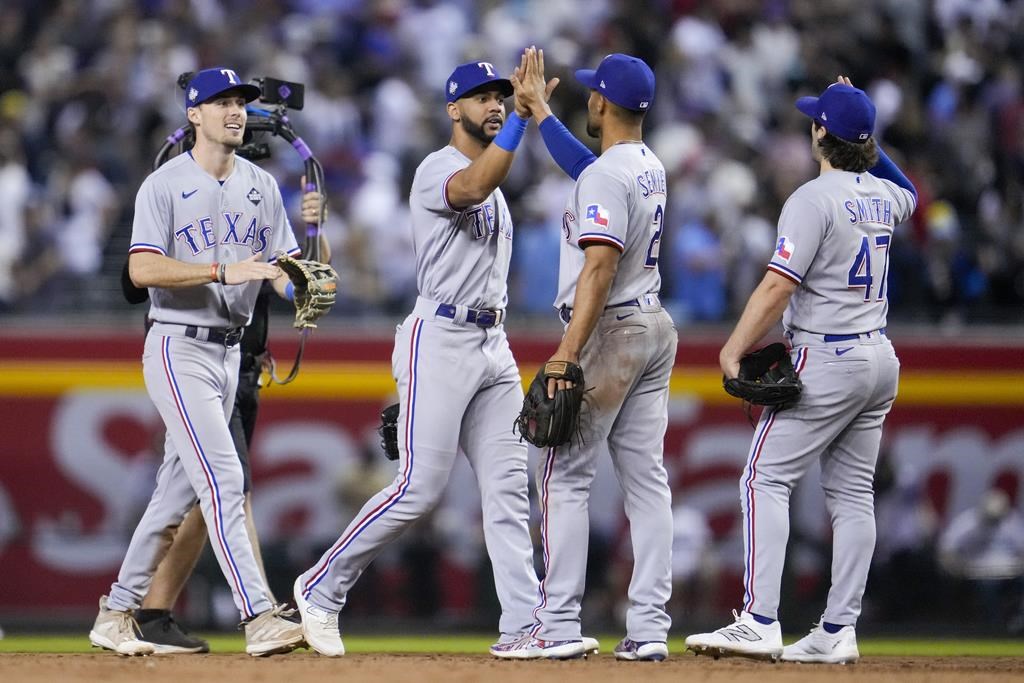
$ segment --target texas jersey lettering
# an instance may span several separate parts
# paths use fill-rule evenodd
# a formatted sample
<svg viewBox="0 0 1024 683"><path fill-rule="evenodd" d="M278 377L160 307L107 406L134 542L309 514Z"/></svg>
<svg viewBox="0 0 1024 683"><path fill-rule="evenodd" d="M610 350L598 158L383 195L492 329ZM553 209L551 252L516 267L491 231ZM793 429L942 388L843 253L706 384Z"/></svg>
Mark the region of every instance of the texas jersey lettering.
<svg viewBox="0 0 1024 683"><path fill-rule="evenodd" d="M294 256L299 250L286 215L277 183L269 174L245 159L236 157L234 172L221 183L207 173L186 153L174 158L148 177L139 189L130 253L152 252L190 263L234 263L261 252L268 261L279 248ZM150 318L168 323L195 324L214 327L247 325L260 287L259 280L228 287L213 283L200 287L179 289L150 288Z"/></svg>

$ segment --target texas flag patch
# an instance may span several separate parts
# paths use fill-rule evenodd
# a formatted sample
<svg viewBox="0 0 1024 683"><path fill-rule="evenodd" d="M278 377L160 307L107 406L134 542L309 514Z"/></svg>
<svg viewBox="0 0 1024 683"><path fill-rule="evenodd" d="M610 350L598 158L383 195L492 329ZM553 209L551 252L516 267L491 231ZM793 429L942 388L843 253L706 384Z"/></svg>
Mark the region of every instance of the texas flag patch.
<svg viewBox="0 0 1024 683"><path fill-rule="evenodd" d="M609 224L609 213L599 204L591 204L586 207L585 218L592 223L606 228Z"/></svg>
<svg viewBox="0 0 1024 683"><path fill-rule="evenodd" d="M782 260L788 263L795 249L795 244L786 237L783 236L778 239L777 247L775 251L776 255Z"/></svg>

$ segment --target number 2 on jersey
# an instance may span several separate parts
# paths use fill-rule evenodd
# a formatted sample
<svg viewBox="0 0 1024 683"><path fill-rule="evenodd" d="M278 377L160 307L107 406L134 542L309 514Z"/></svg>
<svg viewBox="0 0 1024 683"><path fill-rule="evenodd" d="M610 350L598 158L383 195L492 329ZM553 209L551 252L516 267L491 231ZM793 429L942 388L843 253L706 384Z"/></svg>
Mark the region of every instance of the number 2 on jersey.
<svg viewBox="0 0 1024 683"><path fill-rule="evenodd" d="M872 301L872 290L875 280L872 268L871 249L868 236L863 236L860 248L849 271L848 288L864 288L864 302ZM886 294L886 287L889 258L890 235L879 235L874 237L874 248L883 250L882 265L877 294L874 301L883 301Z"/></svg>
<svg viewBox="0 0 1024 683"><path fill-rule="evenodd" d="M660 249L660 241L663 229L663 207L659 204L656 208L652 222L652 226L654 231L647 253L644 268L657 268Z"/></svg>

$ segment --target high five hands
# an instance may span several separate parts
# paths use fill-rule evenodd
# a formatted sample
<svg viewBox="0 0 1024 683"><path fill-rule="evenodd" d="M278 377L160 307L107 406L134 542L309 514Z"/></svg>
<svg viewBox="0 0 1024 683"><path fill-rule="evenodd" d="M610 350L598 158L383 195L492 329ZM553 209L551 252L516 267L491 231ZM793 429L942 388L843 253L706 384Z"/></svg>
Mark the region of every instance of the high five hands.
<svg viewBox="0 0 1024 683"><path fill-rule="evenodd" d="M552 113L547 104L554 90L558 86L560 79L556 77L545 82L544 69L544 59L543 50L532 46L523 51L520 65L515 68L510 78L514 90L515 102L515 111L522 118L533 116L537 118L538 123Z"/></svg>

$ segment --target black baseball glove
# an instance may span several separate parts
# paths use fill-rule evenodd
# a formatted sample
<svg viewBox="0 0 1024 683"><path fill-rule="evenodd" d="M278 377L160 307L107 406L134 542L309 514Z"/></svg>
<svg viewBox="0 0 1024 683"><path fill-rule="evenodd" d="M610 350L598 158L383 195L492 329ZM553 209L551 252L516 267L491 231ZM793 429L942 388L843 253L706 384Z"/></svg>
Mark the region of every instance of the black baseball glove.
<svg viewBox="0 0 1024 683"><path fill-rule="evenodd" d="M385 407L381 412L381 423L377 431L381 438L381 445L384 451L386 457L390 460L396 460L400 457L398 442L397 427L400 405L397 403Z"/></svg>
<svg viewBox="0 0 1024 683"><path fill-rule="evenodd" d="M521 412L515 422L521 437L538 447L550 447L559 446L569 442L574 434L579 433L581 407L585 389L585 382L582 368L578 364L566 361L548 361L538 372L527 392ZM567 380L573 383L574 387L556 391L554 399L548 399L548 382L550 378Z"/></svg>
<svg viewBox="0 0 1024 683"><path fill-rule="evenodd" d="M723 384L727 393L752 404L770 406L780 410L790 407L796 403L800 397L803 386L793 366L787 348L781 343L773 343L759 350L750 353L741 358L739 374L736 378L723 378Z"/></svg>

